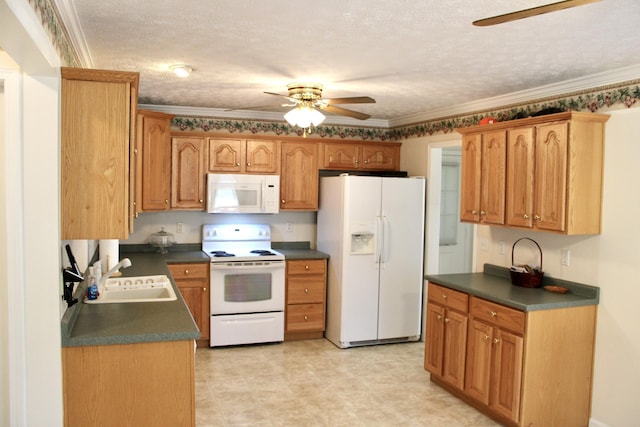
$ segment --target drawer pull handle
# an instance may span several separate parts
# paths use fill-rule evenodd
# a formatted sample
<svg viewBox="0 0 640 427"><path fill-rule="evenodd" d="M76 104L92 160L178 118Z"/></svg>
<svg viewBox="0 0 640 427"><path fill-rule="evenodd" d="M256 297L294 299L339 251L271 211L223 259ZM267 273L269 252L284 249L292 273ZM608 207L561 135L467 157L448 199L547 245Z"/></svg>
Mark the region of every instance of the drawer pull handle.
<svg viewBox="0 0 640 427"><path fill-rule="evenodd" d="M490 315L493 317L497 317L497 312L493 311L490 311Z"/></svg>
<svg viewBox="0 0 640 427"><path fill-rule="evenodd" d="M306 287L304 291L307 295L309 293L309 289L307 288Z"/></svg>

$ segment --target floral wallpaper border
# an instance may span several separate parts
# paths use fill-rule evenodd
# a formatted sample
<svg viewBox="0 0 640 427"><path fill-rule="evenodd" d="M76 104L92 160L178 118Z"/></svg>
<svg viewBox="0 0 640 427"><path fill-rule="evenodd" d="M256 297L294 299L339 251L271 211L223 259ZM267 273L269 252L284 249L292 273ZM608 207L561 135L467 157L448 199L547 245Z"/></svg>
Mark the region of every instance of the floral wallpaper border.
<svg viewBox="0 0 640 427"><path fill-rule="evenodd" d="M28 0L30 5L34 10L36 14L40 19L43 28L44 28L58 53L62 64L69 67L79 67L80 63L79 56L70 41L70 38L61 20L56 8L51 0Z"/></svg>
<svg viewBox="0 0 640 427"><path fill-rule="evenodd" d="M619 109L640 107L640 79L567 94L561 96L528 101L520 104L504 106L497 109L483 111L431 120L425 122L391 128L378 128L335 126L321 126L314 129L310 137L337 139L386 141L398 141L404 139L451 132L458 128L476 125L483 118L489 116L501 121L530 116L534 112L549 108L554 108L566 111L580 111L603 112ZM173 117L172 130L176 131L223 132L252 135L259 134L294 136L303 136L303 130L288 125L284 122L223 119L212 117L188 116ZM78 67L80 62L79 57L61 20L52 0L28 0L38 16L60 56L62 62L65 66Z"/></svg>

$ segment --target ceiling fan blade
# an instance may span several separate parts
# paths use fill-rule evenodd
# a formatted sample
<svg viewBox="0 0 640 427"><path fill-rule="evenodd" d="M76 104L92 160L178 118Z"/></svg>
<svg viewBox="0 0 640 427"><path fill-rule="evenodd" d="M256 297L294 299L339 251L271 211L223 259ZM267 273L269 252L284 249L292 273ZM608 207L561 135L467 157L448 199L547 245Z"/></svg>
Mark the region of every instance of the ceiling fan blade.
<svg viewBox="0 0 640 427"><path fill-rule="evenodd" d="M298 103L299 101L287 95L275 93L273 92L264 91L265 94L267 94L282 97L291 101L292 102Z"/></svg>
<svg viewBox="0 0 640 427"><path fill-rule="evenodd" d="M489 26L521 19L556 11L600 1L601 0L566 0L554 3L523 10L474 21L472 25L479 26Z"/></svg>
<svg viewBox="0 0 640 427"><path fill-rule="evenodd" d="M322 109L330 113L347 116L361 120L365 120L371 117L370 115L338 107L330 105L328 105Z"/></svg>
<svg viewBox="0 0 640 427"><path fill-rule="evenodd" d="M293 107L297 104L271 104L267 105L257 106L243 107L226 109L223 111L228 111L247 110L256 110L265 108L284 107Z"/></svg>
<svg viewBox="0 0 640 427"><path fill-rule="evenodd" d="M354 97L332 98L325 98L321 101L329 104L350 104L369 103L373 103L377 102L372 98L367 96L362 96L358 97Z"/></svg>

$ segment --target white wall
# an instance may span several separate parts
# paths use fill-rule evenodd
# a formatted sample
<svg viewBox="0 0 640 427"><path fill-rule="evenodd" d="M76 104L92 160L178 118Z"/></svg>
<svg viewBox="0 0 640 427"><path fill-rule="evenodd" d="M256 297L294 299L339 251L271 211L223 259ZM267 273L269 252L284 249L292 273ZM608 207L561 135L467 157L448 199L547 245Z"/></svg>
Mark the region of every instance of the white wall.
<svg viewBox="0 0 640 427"><path fill-rule="evenodd" d="M547 275L600 287L601 299L598 309L598 317L592 409L592 425L618 427L638 425L640 414L638 406L640 391L640 336L638 309L640 298L639 274L640 256L637 246L640 241L640 228L636 223L640 217L640 192L637 187L640 180L638 161L640 157L640 108L614 111L606 125L605 160L602 233L596 236L560 236L548 233L520 231L497 227L477 226L477 239L486 238L489 243L488 251L477 251L476 271L480 271L485 262L505 266L511 265L511 246L519 237L531 237L541 245L544 254L543 269ZM570 267L560 265L560 253L563 248L570 249ZM517 244L515 257L534 257L525 245ZM500 240L505 242L506 250L504 256L498 253Z"/></svg>

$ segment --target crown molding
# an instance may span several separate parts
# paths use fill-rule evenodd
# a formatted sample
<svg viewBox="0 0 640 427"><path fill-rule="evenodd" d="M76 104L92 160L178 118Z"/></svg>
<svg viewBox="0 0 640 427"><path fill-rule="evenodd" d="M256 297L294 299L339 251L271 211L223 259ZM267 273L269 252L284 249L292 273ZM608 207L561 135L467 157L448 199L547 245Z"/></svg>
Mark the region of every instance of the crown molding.
<svg viewBox="0 0 640 427"><path fill-rule="evenodd" d="M533 100L553 97L596 88L598 87L640 79L640 64L638 64L583 77L499 96L480 100L449 107L442 108L389 120L389 126L392 128L425 122L437 119L462 115L480 111L529 102Z"/></svg>
<svg viewBox="0 0 640 427"><path fill-rule="evenodd" d="M229 110L217 108L208 108L181 106L146 104L139 104L139 108L171 114L178 116L207 117L234 120L269 121L284 122L283 114L274 112L251 111L243 110ZM320 126L331 125L359 127L376 128L389 128L389 120L373 119L368 119L363 121L347 117L327 115L325 120Z"/></svg>
<svg viewBox="0 0 640 427"><path fill-rule="evenodd" d="M56 9L66 31L67 31L69 41L77 53L80 64L83 68L93 68L93 63L90 51L80 24L76 9L72 0L52 0L55 5Z"/></svg>

